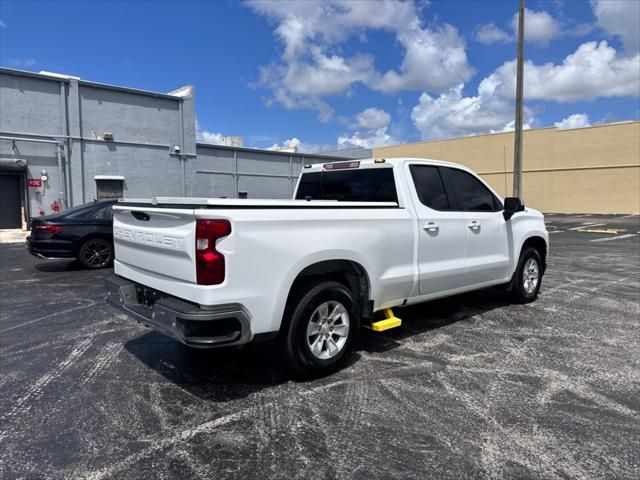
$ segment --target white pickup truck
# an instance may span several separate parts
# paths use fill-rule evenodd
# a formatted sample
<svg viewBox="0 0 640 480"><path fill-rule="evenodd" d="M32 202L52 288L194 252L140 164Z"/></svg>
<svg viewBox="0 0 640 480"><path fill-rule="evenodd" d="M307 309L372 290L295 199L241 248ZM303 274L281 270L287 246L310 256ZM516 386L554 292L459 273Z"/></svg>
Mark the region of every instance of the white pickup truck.
<svg viewBox="0 0 640 480"><path fill-rule="evenodd" d="M501 284L519 304L532 301L538 294L548 255L548 235L541 212L523 206L517 198L502 199L486 183L464 166L434 160L396 158L359 160L304 166L293 200L241 200L206 198L161 198L121 201L114 209L115 275L107 280L108 301L141 322L192 347L202 348L237 345L261 339L278 338L287 364L302 375L323 374L339 367L352 349L361 325L378 330L399 324L390 309ZM383 311L387 318L377 321Z"/></svg>

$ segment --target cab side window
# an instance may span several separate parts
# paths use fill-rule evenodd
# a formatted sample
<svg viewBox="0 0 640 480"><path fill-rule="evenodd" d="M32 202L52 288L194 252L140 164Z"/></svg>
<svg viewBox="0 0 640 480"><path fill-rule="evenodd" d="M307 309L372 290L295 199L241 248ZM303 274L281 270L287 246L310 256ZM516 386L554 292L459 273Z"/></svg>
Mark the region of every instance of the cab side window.
<svg viewBox="0 0 640 480"><path fill-rule="evenodd" d="M455 193L459 210L468 211L499 211L502 207L499 201L485 185L472 175L465 171L452 168L447 168L448 175L450 183Z"/></svg>
<svg viewBox="0 0 640 480"><path fill-rule="evenodd" d="M411 165L410 170L419 199L422 204L430 208L437 210L448 210L451 208L438 167L425 165Z"/></svg>

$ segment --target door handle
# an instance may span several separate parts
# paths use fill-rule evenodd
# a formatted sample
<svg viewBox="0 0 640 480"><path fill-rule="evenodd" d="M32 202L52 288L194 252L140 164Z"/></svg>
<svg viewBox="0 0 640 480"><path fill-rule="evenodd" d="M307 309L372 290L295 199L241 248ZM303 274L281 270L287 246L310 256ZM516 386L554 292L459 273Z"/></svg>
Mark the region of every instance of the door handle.
<svg viewBox="0 0 640 480"><path fill-rule="evenodd" d="M434 222L428 222L427 224L423 225L423 230L427 231L428 232L435 232L439 230L439 225Z"/></svg>
<svg viewBox="0 0 640 480"><path fill-rule="evenodd" d="M475 221L471 221L467 226L469 226L467 227L473 230L479 230L480 228L480 224L479 222L474 220Z"/></svg>

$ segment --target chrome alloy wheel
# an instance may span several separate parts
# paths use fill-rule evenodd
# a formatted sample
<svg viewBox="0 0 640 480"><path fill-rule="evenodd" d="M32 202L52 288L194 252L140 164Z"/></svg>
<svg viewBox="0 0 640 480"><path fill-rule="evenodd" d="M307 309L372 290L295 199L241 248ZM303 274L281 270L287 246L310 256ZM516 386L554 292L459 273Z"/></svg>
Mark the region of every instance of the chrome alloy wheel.
<svg viewBox="0 0 640 480"><path fill-rule="evenodd" d="M538 262L533 258L529 258L526 262L523 269L523 283L524 289L527 294L532 294L536 290L539 280L539 269Z"/></svg>
<svg viewBox="0 0 640 480"><path fill-rule="evenodd" d="M82 247L81 256L86 264L94 268L98 268L106 266L111 260L111 245L107 241L100 239L94 239L89 241Z"/></svg>
<svg viewBox="0 0 640 480"><path fill-rule="evenodd" d="M311 352L316 358L324 360L335 357L344 347L347 341L349 332L349 314L343 305L337 301L331 300L323 303L316 308L310 318L306 333L307 343Z"/></svg>

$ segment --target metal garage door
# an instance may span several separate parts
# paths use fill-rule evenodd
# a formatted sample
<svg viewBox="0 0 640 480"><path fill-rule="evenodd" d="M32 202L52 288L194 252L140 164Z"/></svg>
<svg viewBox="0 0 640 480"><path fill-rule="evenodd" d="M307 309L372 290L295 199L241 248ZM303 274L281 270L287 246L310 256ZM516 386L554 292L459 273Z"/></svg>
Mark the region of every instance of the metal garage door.
<svg viewBox="0 0 640 480"><path fill-rule="evenodd" d="M21 228L21 204L20 181L20 176L16 175L0 175L0 228L6 229L9 228Z"/></svg>

